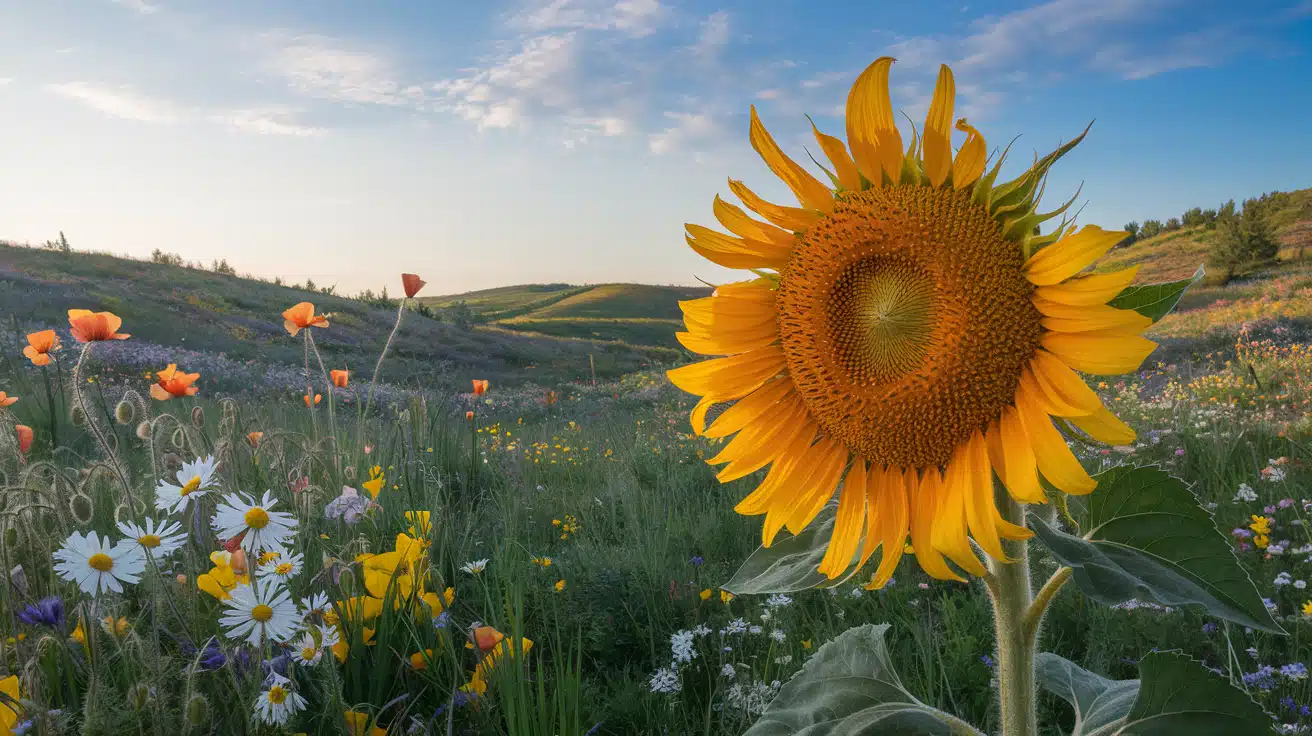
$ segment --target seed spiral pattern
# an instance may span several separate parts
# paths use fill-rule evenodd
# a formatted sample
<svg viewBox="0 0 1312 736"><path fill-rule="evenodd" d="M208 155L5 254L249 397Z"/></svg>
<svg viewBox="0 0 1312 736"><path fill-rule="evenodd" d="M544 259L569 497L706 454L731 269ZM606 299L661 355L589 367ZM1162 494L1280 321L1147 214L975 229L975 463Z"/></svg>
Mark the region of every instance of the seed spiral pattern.
<svg viewBox="0 0 1312 736"><path fill-rule="evenodd" d="M1022 370L1039 346L1041 316L1031 302L1033 287L1022 273L1022 256L1016 243L1004 237L998 223L965 192L917 186L895 186L850 193L839 200L832 214L816 222L802 237L781 274L777 305L780 336L790 375L811 413L826 433L868 460L903 468L941 467L970 434L997 419L1003 407L1013 403Z"/></svg>

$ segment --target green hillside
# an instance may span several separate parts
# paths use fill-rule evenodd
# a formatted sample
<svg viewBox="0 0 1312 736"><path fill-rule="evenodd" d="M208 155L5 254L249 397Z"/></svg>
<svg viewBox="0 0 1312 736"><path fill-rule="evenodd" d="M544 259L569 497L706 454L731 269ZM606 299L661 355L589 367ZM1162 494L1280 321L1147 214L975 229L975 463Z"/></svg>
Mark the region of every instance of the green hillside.
<svg viewBox="0 0 1312 736"><path fill-rule="evenodd" d="M282 325L281 311L300 301L312 301L320 312L331 313L331 327L314 332L328 368L346 367L360 380L367 378L395 320L395 311L352 300L199 269L137 261L106 255L0 245L0 310L8 336L2 354L11 368L22 363L23 334L50 327L66 330L68 308L107 310L119 315L132 339L97 351L131 371L158 370L175 358L184 370L202 370L206 380L294 382L304 363L303 342L288 335ZM383 378L397 384L434 383L466 388L471 377L503 382L568 380L591 376L590 356L599 376L612 376L679 359L677 351L612 342L551 337L546 330L533 335L476 325L462 328L410 311L405 320ZM517 287L500 291L530 294L531 288ZM517 297L501 296L504 304Z"/></svg>

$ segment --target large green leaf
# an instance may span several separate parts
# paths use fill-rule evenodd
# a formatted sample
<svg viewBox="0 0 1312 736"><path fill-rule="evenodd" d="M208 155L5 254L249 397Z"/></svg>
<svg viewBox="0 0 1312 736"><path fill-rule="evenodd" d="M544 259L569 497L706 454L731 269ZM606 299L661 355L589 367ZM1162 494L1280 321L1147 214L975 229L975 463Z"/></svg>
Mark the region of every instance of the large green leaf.
<svg viewBox="0 0 1312 736"><path fill-rule="evenodd" d="M1088 531L1081 537L1066 534L1032 515L1034 533L1060 563L1073 569L1073 579L1085 594L1105 604L1114 605L1135 598L1168 606L1201 605L1212 615L1250 627L1284 633L1271 616L1247 573L1240 565L1224 535L1184 483L1156 467L1121 466L1097 475L1098 487L1089 497L1083 527Z"/></svg>
<svg viewBox="0 0 1312 736"><path fill-rule="evenodd" d="M1070 703L1075 710L1076 722L1070 736L1230 736L1271 733L1271 718L1244 692L1190 658L1178 652L1152 652L1140 661L1140 679L1117 681L1105 679L1053 654L1043 653L1036 656L1036 676L1040 685Z"/></svg>
<svg viewBox="0 0 1312 736"><path fill-rule="evenodd" d="M765 594L794 592L819 587L830 587L844 582L857 572L855 565L850 566L845 576L832 580L816 571L824 556L831 537L836 514L837 504L831 501L802 532L794 536L786 536L776 540L770 547L761 546L749 556L729 582L721 587L736 595L745 594ZM858 559L861 551L859 546L853 562Z"/></svg>
<svg viewBox="0 0 1312 736"><path fill-rule="evenodd" d="M1036 679L1041 686L1070 703L1075 710L1075 724L1070 736L1090 736L1111 725L1120 724L1129 712L1138 693L1140 680L1113 681L1094 674L1055 654L1041 653L1035 657Z"/></svg>
<svg viewBox="0 0 1312 736"><path fill-rule="evenodd" d="M746 732L746 736L979 736L978 731L958 719L920 702L905 689L891 663L884 638L889 626L868 624L850 629L819 648L798 673L784 685L757 722Z"/></svg>
<svg viewBox="0 0 1312 736"><path fill-rule="evenodd" d="M1205 269L1201 264L1190 278L1178 281L1128 286L1107 304L1117 308L1134 310L1156 322L1168 314L1175 306L1188 288L1202 279L1205 274Z"/></svg>

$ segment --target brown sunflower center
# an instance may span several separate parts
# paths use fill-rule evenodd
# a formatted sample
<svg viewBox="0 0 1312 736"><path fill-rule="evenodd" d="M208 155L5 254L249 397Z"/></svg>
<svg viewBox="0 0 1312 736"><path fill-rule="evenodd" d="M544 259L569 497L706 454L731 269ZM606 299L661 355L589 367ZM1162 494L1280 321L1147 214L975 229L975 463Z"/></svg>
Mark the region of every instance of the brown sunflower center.
<svg viewBox="0 0 1312 736"><path fill-rule="evenodd" d="M945 464L958 444L999 417L1002 408L1013 402L1021 372L1038 347L1041 317L1030 301L1033 288L1023 275L1020 249L981 206L971 203L969 193L901 185L848 194L804 235L782 274L777 303L781 339L792 380L824 431L867 459L899 467L923 468Z"/></svg>

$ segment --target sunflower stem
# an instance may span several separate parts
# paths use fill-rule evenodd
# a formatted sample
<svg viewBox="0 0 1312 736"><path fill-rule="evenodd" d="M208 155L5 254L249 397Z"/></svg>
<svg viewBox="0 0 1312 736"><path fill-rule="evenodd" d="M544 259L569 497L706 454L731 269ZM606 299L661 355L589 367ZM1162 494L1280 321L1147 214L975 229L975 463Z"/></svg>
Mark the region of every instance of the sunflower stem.
<svg viewBox="0 0 1312 736"><path fill-rule="evenodd" d="M993 581L988 587L993 605L997 640L997 665L1002 736L1035 736L1037 732L1034 661L1037 625L1030 626L1028 616L1033 600L1027 547L1025 542L1004 541L1004 550L1013 560L1009 564L989 559L989 566ZM1005 490L999 488L995 498L1002 517L1013 524L1024 525L1024 507L1012 499Z"/></svg>

